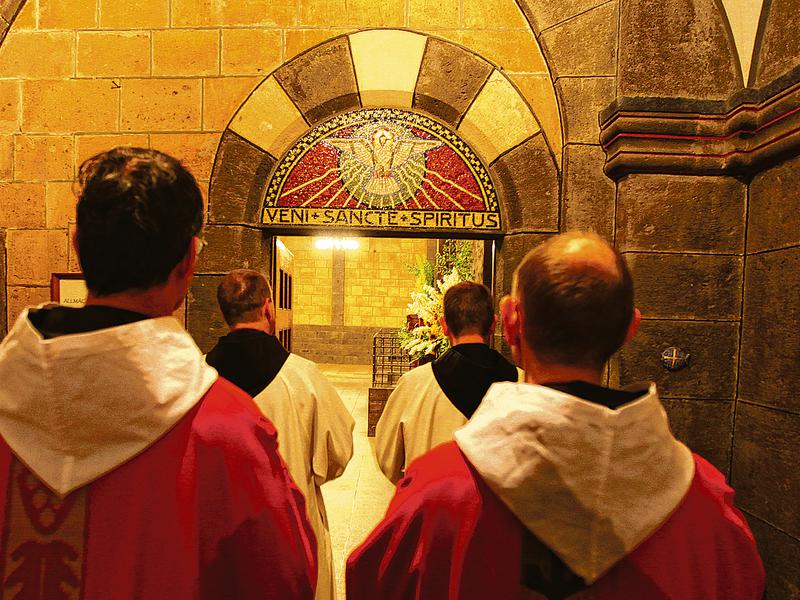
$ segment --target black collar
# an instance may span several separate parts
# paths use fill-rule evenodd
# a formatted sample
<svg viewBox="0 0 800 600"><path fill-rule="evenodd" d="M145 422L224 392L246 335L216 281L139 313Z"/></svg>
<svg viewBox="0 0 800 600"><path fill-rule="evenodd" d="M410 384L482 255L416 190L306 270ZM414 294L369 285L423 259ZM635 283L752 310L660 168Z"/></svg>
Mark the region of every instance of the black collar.
<svg viewBox="0 0 800 600"><path fill-rule="evenodd" d="M515 366L486 344L476 343L455 345L432 363L432 367L437 383L450 401L467 419L471 418L489 388L493 383L501 381L517 381L518 374Z"/></svg>
<svg viewBox="0 0 800 600"><path fill-rule="evenodd" d="M545 383L542 385L594 403L602 405L610 409L615 410L622 406L639 398L644 394L641 390L632 391L609 388L582 381L577 381Z"/></svg>
<svg viewBox="0 0 800 600"><path fill-rule="evenodd" d="M250 329L238 329L222 337L206 357L207 363L216 369L221 376L235 384L253 397L257 395L272 382L289 357L289 352L283 347L275 336L260 330Z"/></svg>
<svg viewBox="0 0 800 600"><path fill-rule="evenodd" d="M92 305L81 307L70 307L55 305L30 310L28 316L31 323L41 334L45 339L49 339L66 335L84 333L128 324L151 318L146 315L123 309L100 305Z"/></svg>

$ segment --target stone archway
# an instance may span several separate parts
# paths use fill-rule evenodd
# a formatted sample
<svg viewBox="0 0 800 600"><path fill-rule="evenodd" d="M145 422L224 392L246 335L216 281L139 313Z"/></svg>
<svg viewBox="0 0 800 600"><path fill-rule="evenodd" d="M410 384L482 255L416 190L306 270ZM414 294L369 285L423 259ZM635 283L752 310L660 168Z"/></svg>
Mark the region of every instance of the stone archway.
<svg viewBox="0 0 800 600"><path fill-rule="evenodd" d="M224 329L216 314L213 290L221 273L242 266L242 255L250 262L265 264L270 260L269 232L261 218L265 191L279 162L294 143L313 128L338 115L367 108L399 108L431 118L465 141L486 167L497 191L506 242L495 269L498 293L508 290L511 270L519 255L537 234L548 235L560 230L560 173L555 156L562 148L552 148L533 109L509 78L498 67L464 47L442 39L405 30L375 29L360 31L330 39L288 61L263 80L234 115L220 139L209 188L209 220L206 232L211 251L204 253L190 303L188 327L201 344ZM382 233L393 234L391 226Z"/></svg>
<svg viewBox="0 0 800 600"><path fill-rule="evenodd" d="M401 108L434 118L466 141L487 167L498 191L504 223L503 233L559 231L559 174L553 152L532 109L510 80L488 61L453 43L407 30L365 30L331 39L288 62L263 81L239 109L222 136L210 184L209 203L210 225L258 225L263 196L270 174L283 154L305 132L336 114L364 108Z"/></svg>

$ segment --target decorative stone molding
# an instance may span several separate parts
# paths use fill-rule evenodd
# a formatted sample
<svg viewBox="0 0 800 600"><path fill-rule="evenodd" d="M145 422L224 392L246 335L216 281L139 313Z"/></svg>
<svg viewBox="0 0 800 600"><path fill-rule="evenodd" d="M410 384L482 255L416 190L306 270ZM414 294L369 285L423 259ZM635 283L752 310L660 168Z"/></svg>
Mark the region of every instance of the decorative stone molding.
<svg viewBox="0 0 800 600"><path fill-rule="evenodd" d="M601 143L606 153L605 173L616 181L629 173L656 173L706 175L727 175L748 177L770 165L797 154L800 150L800 66L789 74L758 90L745 89L726 102L652 98L621 98L601 113Z"/></svg>

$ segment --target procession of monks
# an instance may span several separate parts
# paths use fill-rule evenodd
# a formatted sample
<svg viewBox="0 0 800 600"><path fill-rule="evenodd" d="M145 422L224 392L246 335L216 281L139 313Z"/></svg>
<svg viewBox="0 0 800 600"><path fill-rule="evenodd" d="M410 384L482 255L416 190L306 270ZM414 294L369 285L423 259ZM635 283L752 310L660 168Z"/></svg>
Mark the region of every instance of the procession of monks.
<svg viewBox="0 0 800 600"><path fill-rule="evenodd" d="M85 307L45 305L24 310L0 345L0 517L3 527L0 596L22 600L239 599L332 599L335 595L329 526L320 486L342 474L353 453L353 417L315 364L285 350L275 335L275 309L268 280L256 270L235 270L223 277L217 291L218 306L230 330L205 357L172 314L186 298L202 248L203 199L195 177L176 159L155 150L119 147L90 158L80 168L74 245L89 292ZM444 296L442 326L451 346L441 357L402 376L377 426L376 451L379 467L397 487L385 517L346 560L346 597L356 599L514 599L759 600L766 576L751 532L722 473L674 437L654 383L619 389L603 386L605 363L636 333L641 317L634 303L634 286L625 260L615 248L593 233L567 232L532 248L515 269L512 288L496 316L490 290L469 281L451 287ZM497 327L501 328L513 361L489 347Z"/></svg>

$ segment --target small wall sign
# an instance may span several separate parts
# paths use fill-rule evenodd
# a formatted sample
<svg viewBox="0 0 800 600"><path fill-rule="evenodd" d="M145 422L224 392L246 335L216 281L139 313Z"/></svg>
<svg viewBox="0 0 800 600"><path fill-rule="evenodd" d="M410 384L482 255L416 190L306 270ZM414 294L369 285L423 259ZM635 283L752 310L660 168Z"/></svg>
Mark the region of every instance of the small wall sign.
<svg viewBox="0 0 800 600"><path fill-rule="evenodd" d="M53 273L51 276L51 301L67 306L76 307L84 306L88 293L82 273Z"/></svg>

